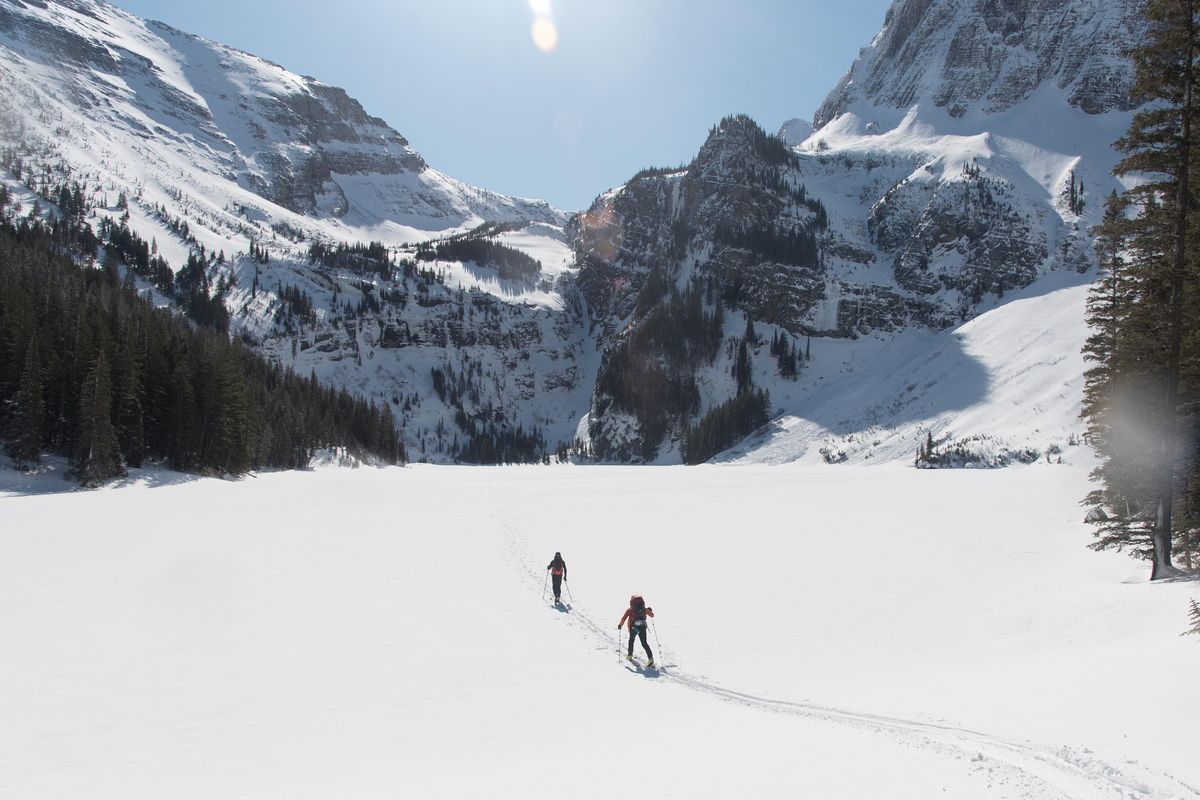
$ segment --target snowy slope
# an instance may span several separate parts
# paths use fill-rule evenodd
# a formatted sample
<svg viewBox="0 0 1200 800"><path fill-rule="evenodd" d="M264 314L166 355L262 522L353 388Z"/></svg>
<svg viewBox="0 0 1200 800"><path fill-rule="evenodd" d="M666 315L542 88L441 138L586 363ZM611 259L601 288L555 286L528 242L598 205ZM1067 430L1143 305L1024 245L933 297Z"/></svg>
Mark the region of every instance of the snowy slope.
<svg viewBox="0 0 1200 800"><path fill-rule="evenodd" d="M40 161L63 161L77 174L93 173L113 196L123 191L143 207L158 203L189 208L205 222L211 249L244 250L250 239L269 239L276 224L311 238L396 242L425 238L433 231L468 228L485 220L562 222L562 215L543 202L513 199L463 184L429 167L405 139L339 89L294 74L271 62L130 14L95 0L73 0L43 4L6 4L0 11L0 73L5 109L0 125L6 145L46 147Z"/></svg>
<svg viewBox="0 0 1200 800"><path fill-rule="evenodd" d="M1085 362L1080 351L1088 334L1083 313L1091 275L1060 273L1044 278L1021 292L1009 294L993 308L952 331L915 331L814 344L813 361L799 383L779 382L772 386L772 398L780 414L768 427L723 456L722 460L770 463L835 461L874 463L912 460L930 435L941 451L966 448L956 466L989 467L1042 458L1088 460L1090 451L1082 445L1084 424L1080 417Z"/></svg>
<svg viewBox="0 0 1200 800"><path fill-rule="evenodd" d="M997 473L792 467L775 468L421 468L268 474L233 483L152 473L145 483L112 490L0 499L0 634L9 656L0 660L0 789L5 796L123 798L495 797L572 796L750 797L1195 798L1200 777L1192 746L1197 697L1169 681L1127 682L1151 664L1165 676L1188 675L1198 644L1182 637L1189 584L1147 584L1143 567L1119 555L1090 553L1075 499L1084 489L1086 467L1024 467ZM617 660L613 635L626 598L637 590L654 606L663 672L633 672ZM573 609L563 614L541 601L543 568L556 548L567 556Z"/></svg>

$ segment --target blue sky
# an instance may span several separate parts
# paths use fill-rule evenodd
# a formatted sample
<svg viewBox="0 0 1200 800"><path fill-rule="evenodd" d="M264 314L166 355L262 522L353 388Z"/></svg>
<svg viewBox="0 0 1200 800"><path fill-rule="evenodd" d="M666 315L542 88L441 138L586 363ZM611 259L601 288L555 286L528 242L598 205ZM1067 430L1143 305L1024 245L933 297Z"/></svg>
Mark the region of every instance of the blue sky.
<svg viewBox="0 0 1200 800"><path fill-rule="evenodd" d="M808 117L881 26L889 0L611 0L299 0L208 0L198 4L173 0L115 0L129 11L242 49L344 89L403 134L433 166L460 179L505 193L541 198L570 211L586 207L597 194L624 181L641 167L685 163L695 154L711 126L727 113L747 112L772 132L789 117ZM533 25L540 19L538 32L549 52L534 46Z"/></svg>

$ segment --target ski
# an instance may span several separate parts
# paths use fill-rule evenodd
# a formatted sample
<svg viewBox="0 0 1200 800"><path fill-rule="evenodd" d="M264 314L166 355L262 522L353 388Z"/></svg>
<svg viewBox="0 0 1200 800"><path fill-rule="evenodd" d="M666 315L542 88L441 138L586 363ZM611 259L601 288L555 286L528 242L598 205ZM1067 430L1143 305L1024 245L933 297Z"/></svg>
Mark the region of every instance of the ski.
<svg viewBox="0 0 1200 800"><path fill-rule="evenodd" d="M626 664L640 672L650 670L660 671L663 665L656 662L646 662L639 658L627 656L625 658Z"/></svg>

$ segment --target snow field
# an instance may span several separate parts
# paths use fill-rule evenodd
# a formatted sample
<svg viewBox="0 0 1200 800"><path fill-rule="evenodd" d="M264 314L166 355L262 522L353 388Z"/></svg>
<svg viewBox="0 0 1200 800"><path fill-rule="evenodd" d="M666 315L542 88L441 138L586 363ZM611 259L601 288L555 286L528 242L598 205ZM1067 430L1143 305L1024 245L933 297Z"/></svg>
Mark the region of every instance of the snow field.
<svg viewBox="0 0 1200 800"><path fill-rule="evenodd" d="M1142 564L1090 551L1075 499L1084 487L1085 468L1038 466L995 472L923 472L899 468L411 468L267 474L234 483L164 476L118 489L0 499L0 638L14 657L0 659L0 795L16 797L503 797L528 795L722 797L1193 797L1199 774L1186 744L1198 701L1146 680L1128 692L1129 676L1148 668L1183 676L1195 662L1196 642L1180 637L1190 585L1147 585ZM645 676L618 663L613 636L629 593L637 591L655 608L657 633L679 666ZM556 549L567 558L575 607L566 614L541 601L544 567Z"/></svg>
<svg viewBox="0 0 1200 800"><path fill-rule="evenodd" d="M822 462L821 448L843 453L850 462L910 464L929 432L941 448L948 441L965 442L984 457L1002 449L1034 448L1043 454L1055 446L1069 459L1090 459L1089 451L1077 446L1085 427L1080 418L1085 362L1081 352L1088 335L1085 312L1090 276L1064 272L1047 275L1026 289L1010 293L994 307L953 330L938 332L910 330L892 336L864 337L857 340L813 340L813 360L796 382L781 380L769 385L773 405L783 413L762 432L741 443L720 458L750 463Z"/></svg>

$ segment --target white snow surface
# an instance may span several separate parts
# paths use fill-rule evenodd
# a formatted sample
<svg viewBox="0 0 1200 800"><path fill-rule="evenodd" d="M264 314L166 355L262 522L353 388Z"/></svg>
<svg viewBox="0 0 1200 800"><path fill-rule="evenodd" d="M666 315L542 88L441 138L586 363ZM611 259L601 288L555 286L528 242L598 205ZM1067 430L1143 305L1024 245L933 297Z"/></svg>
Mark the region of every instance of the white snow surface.
<svg viewBox="0 0 1200 800"><path fill-rule="evenodd" d="M611 797L617 794L696 798L1196 798L1200 772L1194 749L1199 696L1181 689L1194 668L1200 641L1180 636L1195 583L1147 583L1145 566L1120 555L1091 553L1077 500L1087 489L1087 465L1038 464L1001 471L922 471L892 467L596 467L323 469L221 481L144 470L118 488L83 493L56 477L30 480L0 469L0 605L0 795L17 798ZM643 593L657 614L651 643L665 669L639 670L617 659L615 626L631 592ZM544 567L556 549L568 559L570 611L556 610L542 599Z"/></svg>
<svg viewBox="0 0 1200 800"><path fill-rule="evenodd" d="M785 142L788 146L797 146L807 139L813 131L813 124L808 120L797 118L792 118L783 123L776 135Z"/></svg>
<svg viewBox="0 0 1200 800"><path fill-rule="evenodd" d="M915 330L850 340L814 340L812 361L795 382L777 379L769 388L778 415L767 427L722 456L726 460L769 463L826 461L826 454L855 463L911 462L930 433L939 447L964 442L981 457L972 466L993 466L996 456L1028 449L1032 457L1090 458L1089 452L1081 445L1085 424L1081 418L1083 377L1087 364L1081 351L1089 333L1085 319L1085 305L1092 275L1052 273L1023 290L989 302L993 307L953 331L935 332Z"/></svg>

